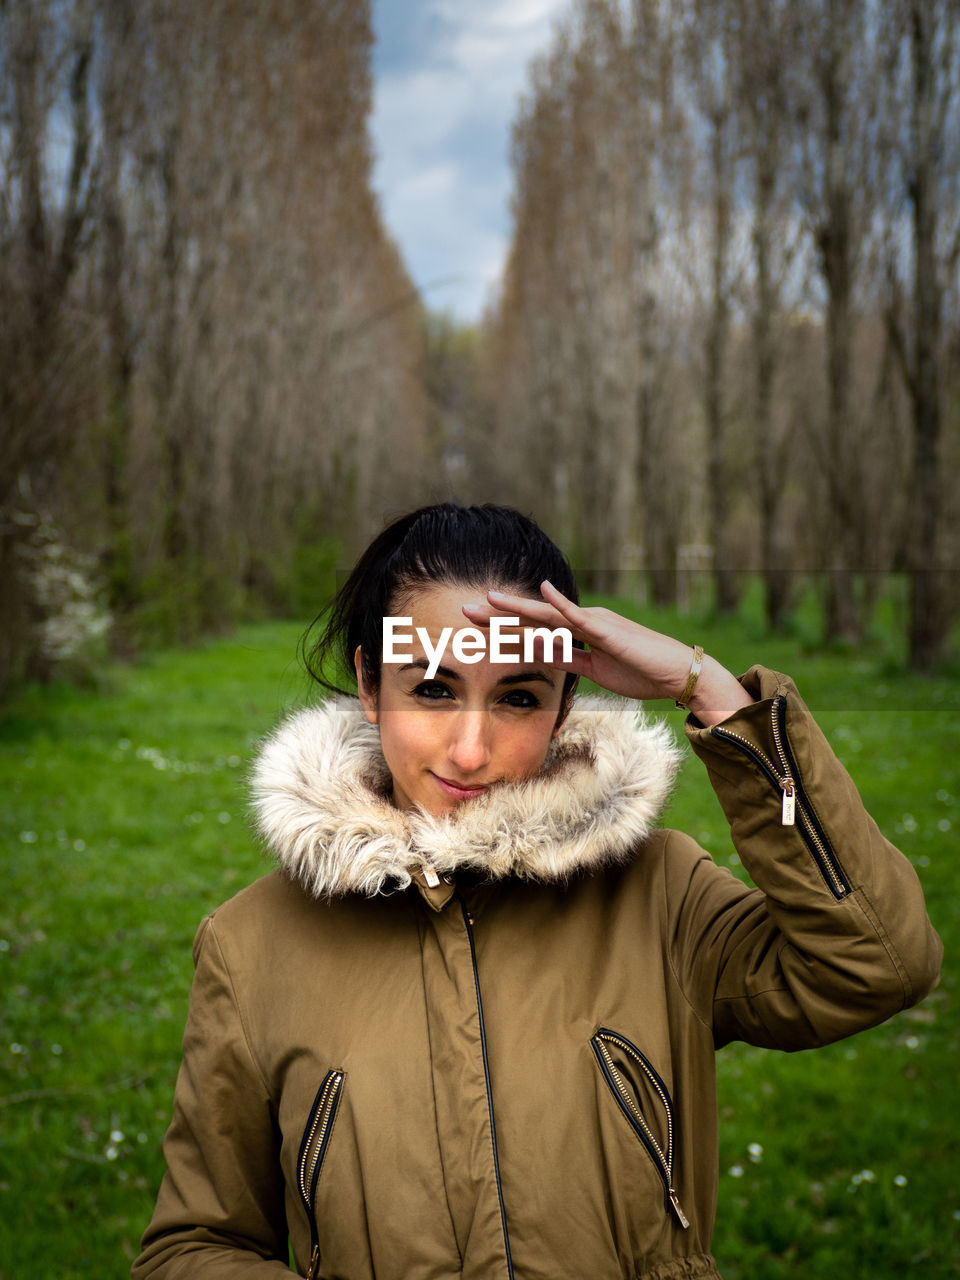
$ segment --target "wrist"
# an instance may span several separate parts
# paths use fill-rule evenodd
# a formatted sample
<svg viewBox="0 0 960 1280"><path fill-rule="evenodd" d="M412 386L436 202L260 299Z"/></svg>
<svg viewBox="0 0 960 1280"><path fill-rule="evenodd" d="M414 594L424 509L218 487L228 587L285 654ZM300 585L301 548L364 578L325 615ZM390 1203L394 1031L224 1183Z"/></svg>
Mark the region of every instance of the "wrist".
<svg viewBox="0 0 960 1280"><path fill-rule="evenodd" d="M693 649L693 656L686 679L684 687L677 698L675 704L677 708L686 710L689 706L701 673L704 656L703 646L697 645Z"/></svg>
<svg viewBox="0 0 960 1280"><path fill-rule="evenodd" d="M728 669L710 655L704 655L700 674L686 708L706 728L724 720L755 701Z"/></svg>

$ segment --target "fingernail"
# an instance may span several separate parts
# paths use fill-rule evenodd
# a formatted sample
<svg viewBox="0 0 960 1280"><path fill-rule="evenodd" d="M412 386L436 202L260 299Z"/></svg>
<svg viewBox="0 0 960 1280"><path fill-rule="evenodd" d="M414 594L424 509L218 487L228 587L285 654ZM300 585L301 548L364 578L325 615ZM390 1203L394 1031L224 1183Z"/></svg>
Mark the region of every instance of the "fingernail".
<svg viewBox="0 0 960 1280"><path fill-rule="evenodd" d="M485 607L483 603L474 601L472 602L465 602L461 607L465 609L481 609Z"/></svg>

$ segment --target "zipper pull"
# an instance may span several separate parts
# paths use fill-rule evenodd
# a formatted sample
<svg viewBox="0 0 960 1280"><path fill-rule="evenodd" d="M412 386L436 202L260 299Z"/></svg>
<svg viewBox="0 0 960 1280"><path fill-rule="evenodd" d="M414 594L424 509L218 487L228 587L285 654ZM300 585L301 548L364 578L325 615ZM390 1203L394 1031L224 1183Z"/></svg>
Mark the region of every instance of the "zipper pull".
<svg viewBox="0 0 960 1280"><path fill-rule="evenodd" d="M792 779L787 778L780 782L783 790L782 807L782 826L791 826L795 824L795 787Z"/></svg>
<svg viewBox="0 0 960 1280"><path fill-rule="evenodd" d="M319 1247L317 1244L313 1249L309 1266L306 1275L306 1280L314 1280L319 1262Z"/></svg>
<svg viewBox="0 0 960 1280"><path fill-rule="evenodd" d="M440 879L436 870L427 860L423 861L421 869L428 887L433 888L439 887Z"/></svg>
<svg viewBox="0 0 960 1280"><path fill-rule="evenodd" d="M690 1224L682 1209L675 1189L672 1186L668 1188L668 1196L672 1209L682 1228L688 1229Z"/></svg>

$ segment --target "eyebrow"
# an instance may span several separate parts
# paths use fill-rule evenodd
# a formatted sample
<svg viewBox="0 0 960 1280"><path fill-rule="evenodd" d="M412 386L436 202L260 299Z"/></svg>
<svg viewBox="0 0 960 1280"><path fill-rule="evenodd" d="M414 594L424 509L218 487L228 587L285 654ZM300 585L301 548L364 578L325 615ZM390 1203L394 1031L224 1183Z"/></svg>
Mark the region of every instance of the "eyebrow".
<svg viewBox="0 0 960 1280"><path fill-rule="evenodd" d="M497 685L513 685L536 681L542 681L553 689L556 683L541 671L529 671L510 674L506 674L497 681ZM425 657L399 667L398 674L415 669L426 671L430 664ZM450 668L443 666L437 666L436 674L450 680L460 681L462 677L460 673Z"/></svg>

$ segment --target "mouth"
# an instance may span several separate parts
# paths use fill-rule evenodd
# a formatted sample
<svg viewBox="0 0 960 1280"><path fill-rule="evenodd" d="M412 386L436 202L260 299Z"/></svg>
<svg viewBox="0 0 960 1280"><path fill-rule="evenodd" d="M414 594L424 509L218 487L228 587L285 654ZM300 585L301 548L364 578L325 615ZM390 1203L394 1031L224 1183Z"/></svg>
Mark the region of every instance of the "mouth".
<svg viewBox="0 0 960 1280"><path fill-rule="evenodd" d="M444 795L455 800L466 800L484 795L489 789L490 784L466 785L456 783L436 774L432 774Z"/></svg>

